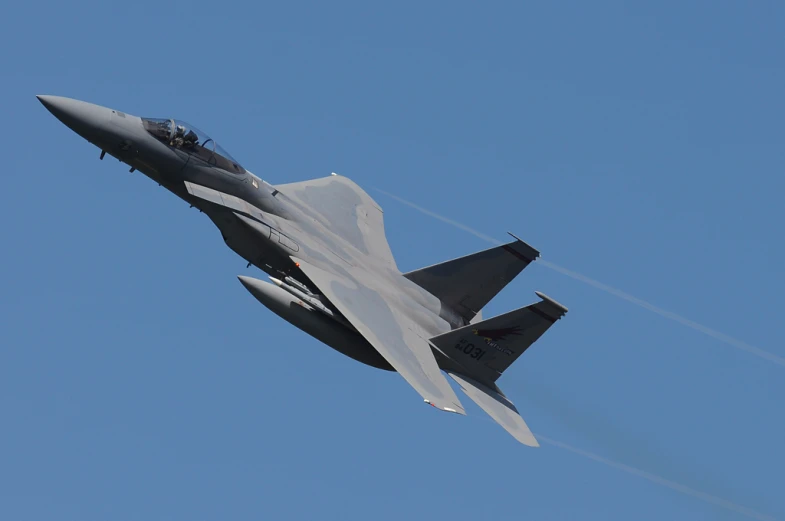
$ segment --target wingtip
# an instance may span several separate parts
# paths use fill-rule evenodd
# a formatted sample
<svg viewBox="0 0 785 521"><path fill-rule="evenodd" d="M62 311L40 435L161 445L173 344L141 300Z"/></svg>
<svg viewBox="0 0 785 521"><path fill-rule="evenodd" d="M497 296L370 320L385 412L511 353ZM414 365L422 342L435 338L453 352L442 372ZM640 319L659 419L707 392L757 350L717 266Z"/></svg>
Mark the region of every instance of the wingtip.
<svg viewBox="0 0 785 521"><path fill-rule="evenodd" d="M560 310L562 316L568 312L568 308L563 305L555 300L549 297L543 293L535 290L535 294L542 299L547 302L554 306Z"/></svg>
<svg viewBox="0 0 785 521"><path fill-rule="evenodd" d="M531 431L527 431L529 432L517 434L515 437L520 443L529 447L537 448L541 447L539 443Z"/></svg>
<svg viewBox="0 0 785 521"><path fill-rule="evenodd" d="M520 246L522 250L521 253L526 257L532 262L538 259L540 255L540 251L533 247L511 232L506 232L518 242L506 245L511 246L515 244Z"/></svg>

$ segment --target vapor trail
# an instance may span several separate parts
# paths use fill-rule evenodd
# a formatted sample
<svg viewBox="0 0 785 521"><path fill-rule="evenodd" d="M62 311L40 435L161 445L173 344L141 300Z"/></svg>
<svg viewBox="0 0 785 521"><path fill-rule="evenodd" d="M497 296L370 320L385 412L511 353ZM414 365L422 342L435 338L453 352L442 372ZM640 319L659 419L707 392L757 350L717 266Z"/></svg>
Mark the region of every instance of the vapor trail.
<svg viewBox="0 0 785 521"><path fill-rule="evenodd" d="M649 481L716 506L762 521L777 521L774 517L768 515L721 498L691 488L679 483L619 462L615 461L536 433L537 440L542 443L566 450L616 469ZM785 367L785 359L668 311L624 292L583 275L547 261L539 260L538 264L580 281L681 324L735 347ZM499 240L484 234L464 224L431 211L383 190L374 188L379 192L424 214L469 233L489 243L496 245L503 244Z"/></svg>
<svg viewBox="0 0 785 521"><path fill-rule="evenodd" d="M627 473L647 480L719 507L762 521L777 521L774 517L768 515L721 498L696 490L681 484L631 466L608 459L598 455L549 438L536 433L537 440L544 443L566 450Z"/></svg>
<svg viewBox="0 0 785 521"><path fill-rule="evenodd" d="M573 446L547 437L538 433L534 433L538 442L565 450L637 477L641 478L702 501L743 515L761 521L779 521L775 517L704 492L694 489L682 484L632 466L609 459L599 455ZM468 416L469 419L496 424L487 416Z"/></svg>
<svg viewBox="0 0 785 521"><path fill-rule="evenodd" d="M661 316L709 336L724 343L779 365L785 368L785 358L766 351L735 338L666 310L644 300L591 278L560 266L546 260L538 260L537 264L587 284ZM375 190L399 202L424 214L462 230L494 245L502 244L502 242L459 222L438 214L383 190L375 188Z"/></svg>

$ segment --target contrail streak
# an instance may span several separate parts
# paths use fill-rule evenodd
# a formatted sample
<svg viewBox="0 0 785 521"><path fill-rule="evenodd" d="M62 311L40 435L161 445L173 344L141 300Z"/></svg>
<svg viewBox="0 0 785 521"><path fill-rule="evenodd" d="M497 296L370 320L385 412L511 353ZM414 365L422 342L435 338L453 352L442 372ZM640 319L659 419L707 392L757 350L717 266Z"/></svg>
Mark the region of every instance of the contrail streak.
<svg viewBox="0 0 785 521"><path fill-rule="evenodd" d="M544 436L537 433L536 437L539 441L574 453L616 469L641 478L719 507L762 521L777 521L774 517L768 515L721 498L696 490L681 484L625 464L617 462Z"/></svg>
<svg viewBox="0 0 785 521"><path fill-rule="evenodd" d="M538 442L565 450L637 477L641 478L702 501L743 515L761 521L778 521L777 518L750 508L692 488L682 484L632 466L609 459L599 455L550 438L538 433L534 433ZM469 416L467 418L485 422L496 423L488 417Z"/></svg>
<svg viewBox="0 0 785 521"><path fill-rule="evenodd" d="M755 510L689 487L679 483L622 463L598 455L550 438L537 434L538 441L559 448L563 449L605 465L649 481L716 506L762 521L776 521L776 518ZM585 283L589 285L700 332L735 347L785 367L785 359L668 311L617 289L583 275L547 261L539 260L538 264ZM383 190L376 188L377 191L405 205L433 218L460 229L494 245L503 244L499 240L484 234L464 224L431 211Z"/></svg>
<svg viewBox="0 0 785 521"><path fill-rule="evenodd" d="M766 351L723 333L693 321L615 288L591 278L560 266L546 260L538 260L537 264L577 280L657 314L665 318L707 335L724 343L779 365L785 368L785 358ZM464 224L436 213L381 189L375 188L375 190L405 205L433 218L462 230L494 245L503 244L499 240L484 234Z"/></svg>
<svg viewBox="0 0 785 521"><path fill-rule="evenodd" d="M681 324L694 330L705 334L715 339L764 359L785 367L785 358L776 355L703 325L666 310L629 294L583 275L567 269L545 260L539 260L539 264L548 268L585 283L610 294L653 312L663 317Z"/></svg>

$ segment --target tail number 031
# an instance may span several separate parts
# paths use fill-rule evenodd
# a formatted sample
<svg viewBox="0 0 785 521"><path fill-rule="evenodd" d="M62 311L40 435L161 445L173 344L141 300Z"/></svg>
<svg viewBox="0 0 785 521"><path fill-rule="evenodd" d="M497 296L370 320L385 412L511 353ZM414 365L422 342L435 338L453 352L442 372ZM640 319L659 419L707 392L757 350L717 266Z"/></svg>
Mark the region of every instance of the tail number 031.
<svg viewBox="0 0 785 521"><path fill-rule="evenodd" d="M454 348L463 352L463 353L476 360L480 360L485 354L486 350L476 346L473 343L469 342L465 339L461 339L458 343L455 344Z"/></svg>

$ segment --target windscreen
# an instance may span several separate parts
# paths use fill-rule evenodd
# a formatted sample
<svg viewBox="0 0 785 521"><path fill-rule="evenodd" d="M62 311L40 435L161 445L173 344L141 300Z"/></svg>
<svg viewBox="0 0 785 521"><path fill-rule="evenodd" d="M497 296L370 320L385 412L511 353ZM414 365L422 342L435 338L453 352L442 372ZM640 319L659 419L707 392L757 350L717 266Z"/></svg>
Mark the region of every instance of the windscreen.
<svg viewBox="0 0 785 521"><path fill-rule="evenodd" d="M142 118L146 130L160 141L170 146L184 151L195 156L212 166L237 174L245 173L245 169L227 152L206 134L194 126L183 121L172 119L148 118Z"/></svg>

